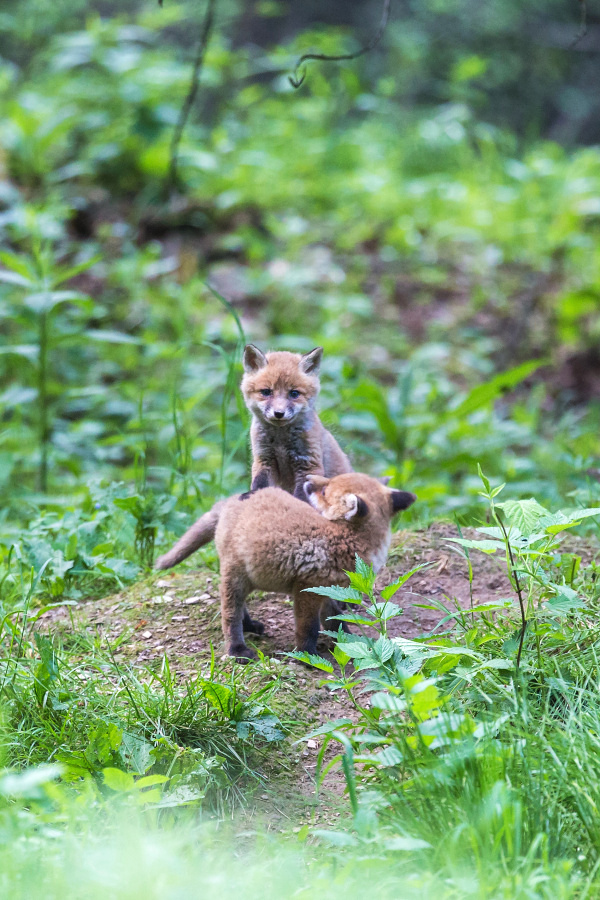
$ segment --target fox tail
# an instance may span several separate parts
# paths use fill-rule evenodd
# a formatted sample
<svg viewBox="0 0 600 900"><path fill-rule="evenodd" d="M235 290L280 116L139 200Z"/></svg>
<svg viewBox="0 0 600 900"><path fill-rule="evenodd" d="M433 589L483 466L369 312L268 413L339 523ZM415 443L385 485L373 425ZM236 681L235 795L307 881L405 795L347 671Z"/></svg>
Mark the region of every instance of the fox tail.
<svg viewBox="0 0 600 900"><path fill-rule="evenodd" d="M167 553L158 558L155 563L154 568L158 570L168 569L178 564L198 549L213 540L222 508L227 500L220 500L207 512L198 519Z"/></svg>

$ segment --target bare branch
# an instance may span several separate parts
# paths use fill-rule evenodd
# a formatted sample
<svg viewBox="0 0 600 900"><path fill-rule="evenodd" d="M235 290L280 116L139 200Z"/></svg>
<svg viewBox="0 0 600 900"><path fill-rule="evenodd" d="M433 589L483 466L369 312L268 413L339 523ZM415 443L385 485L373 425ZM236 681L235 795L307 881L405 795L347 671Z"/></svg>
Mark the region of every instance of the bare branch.
<svg viewBox="0 0 600 900"><path fill-rule="evenodd" d="M378 30L369 43L354 53L341 55L332 55L309 53L302 55L298 61L295 68L294 75L288 76L291 85L296 89L300 87L304 81L306 76L306 68L305 63L310 60L325 61L347 61L356 59L369 52L375 48L382 38L388 24L391 4L391 0L384 0L381 20ZM585 2L585 0L580 0L580 2Z"/></svg>
<svg viewBox="0 0 600 900"><path fill-rule="evenodd" d="M167 179L167 186L170 190L176 186L178 174L178 161L179 145L198 91L200 77L214 22L214 14L217 0L208 0L206 11L201 26L199 39L188 92L181 108L178 120L171 139L169 169Z"/></svg>
<svg viewBox="0 0 600 900"><path fill-rule="evenodd" d="M579 30L572 42L570 44L568 49L573 49L586 34L588 30L587 25L587 0L578 0L580 7L580 25Z"/></svg>

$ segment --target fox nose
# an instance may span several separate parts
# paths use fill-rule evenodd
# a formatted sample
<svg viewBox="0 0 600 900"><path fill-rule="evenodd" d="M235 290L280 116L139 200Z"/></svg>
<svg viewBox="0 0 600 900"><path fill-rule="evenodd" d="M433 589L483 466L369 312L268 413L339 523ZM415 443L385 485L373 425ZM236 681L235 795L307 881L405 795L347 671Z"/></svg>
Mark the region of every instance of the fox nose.
<svg viewBox="0 0 600 900"><path fill-rule="evenodd" d="M282 411L274 411L274 417L278 419L282 419L284 416L284 412Z"/></svg>

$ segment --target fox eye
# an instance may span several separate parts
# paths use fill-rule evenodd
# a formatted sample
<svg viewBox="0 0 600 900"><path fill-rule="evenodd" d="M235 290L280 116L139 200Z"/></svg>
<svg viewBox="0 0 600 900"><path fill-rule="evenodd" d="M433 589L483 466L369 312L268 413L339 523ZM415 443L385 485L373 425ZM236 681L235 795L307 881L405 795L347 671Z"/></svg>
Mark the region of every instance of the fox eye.
<svg viewBox="0 0 600 900"><path fill-rule="evenodd" d="M265 388L260 390L260 394L264 397L266 397L271 396L272 392L272 390L268 388Z"/></svg>
<svg viewBox="0 0 600 900"><path fill-rule="evenodd" d="M289 397L293 399L297 399L300 395L300 391L295 389L289 391Z"/></svg>

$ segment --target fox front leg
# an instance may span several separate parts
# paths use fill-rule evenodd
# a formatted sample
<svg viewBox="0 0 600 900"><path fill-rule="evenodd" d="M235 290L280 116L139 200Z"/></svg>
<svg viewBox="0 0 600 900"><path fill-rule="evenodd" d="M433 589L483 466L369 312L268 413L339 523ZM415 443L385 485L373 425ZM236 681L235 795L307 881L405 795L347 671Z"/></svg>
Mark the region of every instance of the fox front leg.
<svg viewBox="0 0 600 900"><path fill-rule="evenodd" d="M257 491L270 486L272 482L270 469L266 467L262 467L255 469L253 465L252 481L250 491L244 493L240 495L240 500L245 500L253 493Z"/></svg>
<svg viewBox="0 0 600 900"><path fill-rule="evenodd" d="M306 474L303 474L296 478L294 488L293 495L295 498L308 503L309 501L305 491Z"/></svg>

